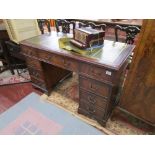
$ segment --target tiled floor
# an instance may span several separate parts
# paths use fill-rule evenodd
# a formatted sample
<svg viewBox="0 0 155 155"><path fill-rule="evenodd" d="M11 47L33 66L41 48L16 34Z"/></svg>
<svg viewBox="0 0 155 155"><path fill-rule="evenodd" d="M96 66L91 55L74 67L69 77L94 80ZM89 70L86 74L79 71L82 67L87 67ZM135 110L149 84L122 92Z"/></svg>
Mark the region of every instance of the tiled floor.
<svg viewBox="0 0 155 155"><path fill-rule="evenodd" d="M19 101L27 95L31 93L31 92L35 92L41 95L43 93L38 90L33 88L31 84L32 83L19 83L21 84L17 84L2 86L0 86L0 113L4 112L6 110L10 107L17 103Z"/></svg>

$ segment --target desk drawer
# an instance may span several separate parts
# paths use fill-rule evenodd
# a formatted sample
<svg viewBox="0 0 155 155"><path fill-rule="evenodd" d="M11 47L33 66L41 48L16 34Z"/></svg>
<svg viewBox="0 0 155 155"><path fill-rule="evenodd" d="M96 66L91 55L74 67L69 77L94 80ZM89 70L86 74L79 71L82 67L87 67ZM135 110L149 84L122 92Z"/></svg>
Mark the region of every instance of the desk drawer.
<svg viewBox="0 0 155 155"><path fill-rule="evenodd" d="M84 88L85 89L95 93L96 94L103 96L104 98L108 98L110 94L110 86L106 84L102 83L104 82L99 82L95 80L90 79L85 77L80 76L79 80L80 82L80 87Z"/></svg>
<svg viewBox="0 0 155 155"><path fill-rule="evenodd" d="M21 51L25 54L29 56L33 56L37 57L38 50L34 48L25 46L21 46Z"/></svg>
<svg viewBox="0 0 155 155"><path fill-rule="evenodd" d="M90 105L94 106L98 108L105 109L107 104L108 104L108 101L101 97L89 92L85 91L82 89L80 89L80 102L84 102Z"/></svg>
<svg viewBox="0 0 155 155"><path fill-rule="evenodd" d="M44 79L44 76L42 71L34 69L34 68L29 67L28 69L29 71L30 77L32 75L33 76L37 78L38 79L42 79L40 80Z"/></svg>
<svg viewBox="0 0 155 155"><path fill-rule="evenodd" d="M105 109L99 109L96 107L92 105L90 105L85 102L80 102L79 107L79 109L81 109L85 111L85 114L91 117L96 118L101 120L105 117L103 116L106 116L106 112Z"/></svg>
<svg viewBox="0 0 155 155"><path fill-rule="evenodd" d="M54 55L52 53L45 51L40 51L38 54L38 56L39 58L45 60L43 61L48 61L49 62L53 60Z"/></svg>
<svg viewBox="0 0 155 155"><path fill-rule="evenodd" d="M62 68L77 72L78 70L78 63L74 60L68 58L62 57L64 56L60 56L47 52L40 52L38 55L40 59L44 59L43 60L51 63L59 67L63 67Z"/></svg>
<svg viewBox="0 0 155 155"><path fill-rule="evenodd" d="M61 67L65 69L72 70L70 71L78 72L78 62L74 60L67 58L66 58L62 56L54 56L52 60L52 63Z"/></svg>
<svg viewBox="0 0 155 155"><path fill-rule="evenodd" d="M42 70L42 68L41 64L38 60L31 58L27 57L26 60L28 66L41 70Z"/></svg>
<svg viewBox="0 0 155 155"><path fill-rule="evenodd" d="M114 75L112 74L115 74L111 71L107 69L107 70L104 68L97 67L93 65L85 64L87 63L82 63L80 66L80 73L87 75L97 80L105 81L105 82L109 81L107 82L111 82L114 80L112 79Z"/></svg>
<svg viewBox="0 0 155 155"><path fill-rule="evenodd" d="M38 86L38 87L43 89L46 90L46 86L44 82L39 80L32 77L31 78L32 84L36 85L34 86Z"/></svg>

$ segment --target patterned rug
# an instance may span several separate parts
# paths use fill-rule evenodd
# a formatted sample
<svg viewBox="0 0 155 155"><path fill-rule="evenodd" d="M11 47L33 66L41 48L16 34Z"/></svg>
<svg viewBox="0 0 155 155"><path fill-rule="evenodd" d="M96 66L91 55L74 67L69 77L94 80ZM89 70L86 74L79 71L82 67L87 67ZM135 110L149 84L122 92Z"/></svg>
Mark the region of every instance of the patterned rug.
<svg viewBox="0 0 155 155"><path fill-rule="evenodd" d="M104 133L81 120L75 117L69 113L60 108L59 108L53 104L50 104L44 101L40 100L40 96L35 93L31 93L15 105L0 115L0 135L102 135L106 134Z"/></svg>
<svg viewBox="0 0 155 155"><path fill-rule="evenodd" d="M107 123L105 128L103 127L96 121L92 119L90 119L84 116L77 113L78 105L78 98L79 100L78 91L78 76L77 74L73 74L73 77L68 79L67 79L61 83L54 89L49 97L46 95L45 94L41 96L41 98L50 102L54 103L64 109L70 112L74 115L84 120L88 123L105 132L108 134L127 135L143 135L154 134L150 131L151 130L147 128L146 129L144 124L140 122L136 121L128 116L128 118L126 119L122 116L117 117L116 119L112 121L110 118Z"/></svg>
<svg viewBox="0 0 155 155"><path fill-rule="evenodd" d="M19 83L30 82L30 76L27 70L18 70L21 72L19 77L18 73L17 75L17 70L15 70L15 75L12 75L10 71L9 72L8 70L0 74L0 85L16 84Z"/></svg>

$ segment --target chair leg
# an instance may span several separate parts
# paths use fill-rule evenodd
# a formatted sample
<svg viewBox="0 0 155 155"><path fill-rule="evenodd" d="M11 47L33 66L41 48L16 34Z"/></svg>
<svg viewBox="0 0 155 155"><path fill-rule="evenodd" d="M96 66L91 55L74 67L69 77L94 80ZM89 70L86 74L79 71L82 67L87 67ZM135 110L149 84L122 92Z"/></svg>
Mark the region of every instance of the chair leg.
<svg viewBox="0 0 155 155"><path fill-rule="evenodd" d="M17 73L19 77L20 75L20 73L17 67Z"/></svg>
<svg viewBox="0 0 155 155"><path fill-rule="evenodd" d="M14 69L14 68L9 62L9 69L12 75L14 75L15 74Z"/></svg>
<svg viewBox="0 0 155 155"><path fill-rule="evenodd" d="M13 68L12 68L10 68L10 70L13 76L15 73Z"/></svg>

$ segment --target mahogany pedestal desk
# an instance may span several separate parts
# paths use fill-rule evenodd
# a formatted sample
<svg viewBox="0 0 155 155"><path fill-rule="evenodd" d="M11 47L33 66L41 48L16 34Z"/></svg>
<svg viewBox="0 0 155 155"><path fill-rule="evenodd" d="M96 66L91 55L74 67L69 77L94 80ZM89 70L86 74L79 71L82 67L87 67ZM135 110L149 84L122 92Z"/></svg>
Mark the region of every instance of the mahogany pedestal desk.
<svg viewBox="0 0 155 155"><path fill-rule="evenodd" d="M115 43L111 41L105 40L103 50L102 48L100 52L93 56L84 56L79 54L75 52L68 51L59 47L58 39L60 38L55 31L50 34L46 34L42 35L20 42L21 52L25 55L31 78L33 86L39 88L45 92L45 93L50 94L51 91L58 82L63 79L69 75L73 72L76 72L79 76L79 105L78 112L92 118L96 119L100 124L104 126L112 110L115 105L116 97L118 93L118 89L123 73L126 68L127 64L127 60L134 48L134 46L125 44L120 42Z"/></svg>

